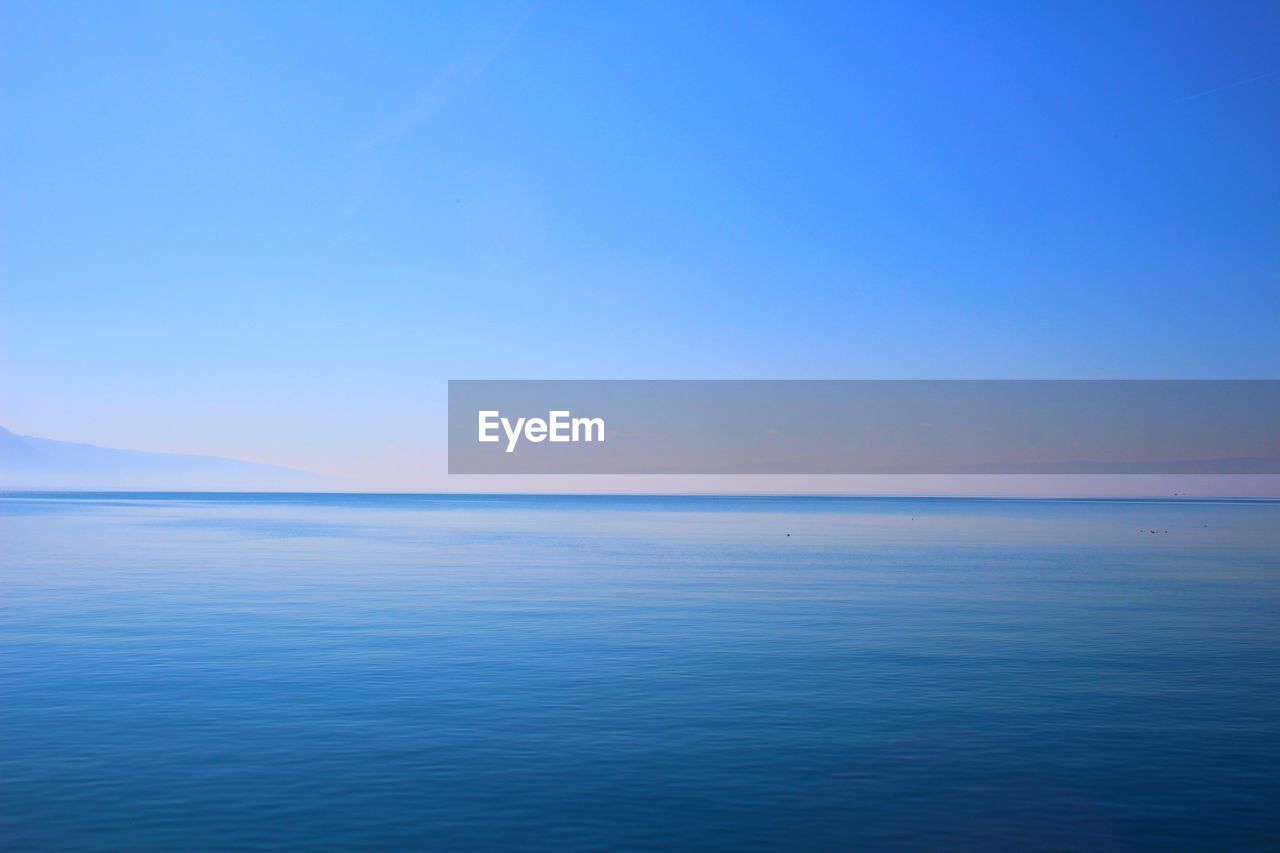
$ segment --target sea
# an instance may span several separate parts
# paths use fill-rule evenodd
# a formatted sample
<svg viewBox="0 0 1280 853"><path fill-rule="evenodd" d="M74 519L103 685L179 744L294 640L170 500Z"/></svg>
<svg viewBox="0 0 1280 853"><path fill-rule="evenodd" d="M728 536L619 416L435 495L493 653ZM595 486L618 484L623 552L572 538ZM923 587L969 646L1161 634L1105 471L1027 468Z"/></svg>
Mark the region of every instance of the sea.
<svg viewBox="0 0 1280 853"><path fill-rule="evenodd" d="M1280 844L1280 503L1260 501L1031 500L797 497L4 493L0 502L0 846L12 850L425 850L1276 849Z"/></svg>

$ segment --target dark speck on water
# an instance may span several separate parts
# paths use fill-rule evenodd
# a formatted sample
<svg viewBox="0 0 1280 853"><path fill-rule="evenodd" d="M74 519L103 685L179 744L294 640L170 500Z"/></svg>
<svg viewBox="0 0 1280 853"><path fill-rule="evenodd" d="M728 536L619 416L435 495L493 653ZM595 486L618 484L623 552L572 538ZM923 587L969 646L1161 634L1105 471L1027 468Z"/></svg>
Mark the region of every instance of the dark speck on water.
<svg viewBox="0 0 1280 853"><path fill-rule="evenodd" d="M1280 505L1266 502L597 497L8 494L0 499L4 655L0 656L0 836L10 850L435 849L842 849L917 848L1235 849L1276 845L1280 791ZM1136 521L1179 529L1180 536L1134 542ZM797 543L778 543L772 530L784 523Z"/></svg>

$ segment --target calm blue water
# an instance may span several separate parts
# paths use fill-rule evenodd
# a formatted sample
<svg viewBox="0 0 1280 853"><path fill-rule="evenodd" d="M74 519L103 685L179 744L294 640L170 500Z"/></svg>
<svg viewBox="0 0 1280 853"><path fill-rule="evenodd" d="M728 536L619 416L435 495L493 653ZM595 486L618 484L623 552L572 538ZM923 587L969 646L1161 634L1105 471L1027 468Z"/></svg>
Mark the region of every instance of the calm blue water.
<svg viewBox="0 0 1280 853"><path fill-rule="evenodd" d="M9 849L408 848L568 848L1129 847L1223 848L1280 844L1280 504L911 500L481 497L9 496L2 497L3 615L0 830Z"/></svg>

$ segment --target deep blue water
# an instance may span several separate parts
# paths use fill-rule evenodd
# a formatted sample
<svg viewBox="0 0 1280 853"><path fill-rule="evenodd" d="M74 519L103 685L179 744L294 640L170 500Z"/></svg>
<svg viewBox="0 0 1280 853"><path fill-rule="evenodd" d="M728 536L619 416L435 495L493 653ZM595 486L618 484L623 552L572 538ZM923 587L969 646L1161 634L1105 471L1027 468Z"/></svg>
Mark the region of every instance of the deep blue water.
<svg viewBox="0 0 1280 853"><path fill-rule="evenodd" d="M0 829L8 849L413 848L537 848L1162 847L1217 849L1280 845L1280 503L705 498L9 495L0 498L3 614Z"/></svg>

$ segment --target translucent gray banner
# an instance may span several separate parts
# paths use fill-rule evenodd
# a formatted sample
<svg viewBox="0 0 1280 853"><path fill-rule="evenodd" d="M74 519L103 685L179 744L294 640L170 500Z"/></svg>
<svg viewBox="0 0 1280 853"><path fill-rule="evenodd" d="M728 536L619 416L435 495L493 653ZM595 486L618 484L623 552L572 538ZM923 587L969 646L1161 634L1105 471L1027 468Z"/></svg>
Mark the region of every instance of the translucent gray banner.
<svg viewBox="0 0 1280 853"><path fill-rule="evenodd" d="M1280 474L1280 380L1063 381L665 380L454 380L449 382L449 471L454 474Z"/></svg>

